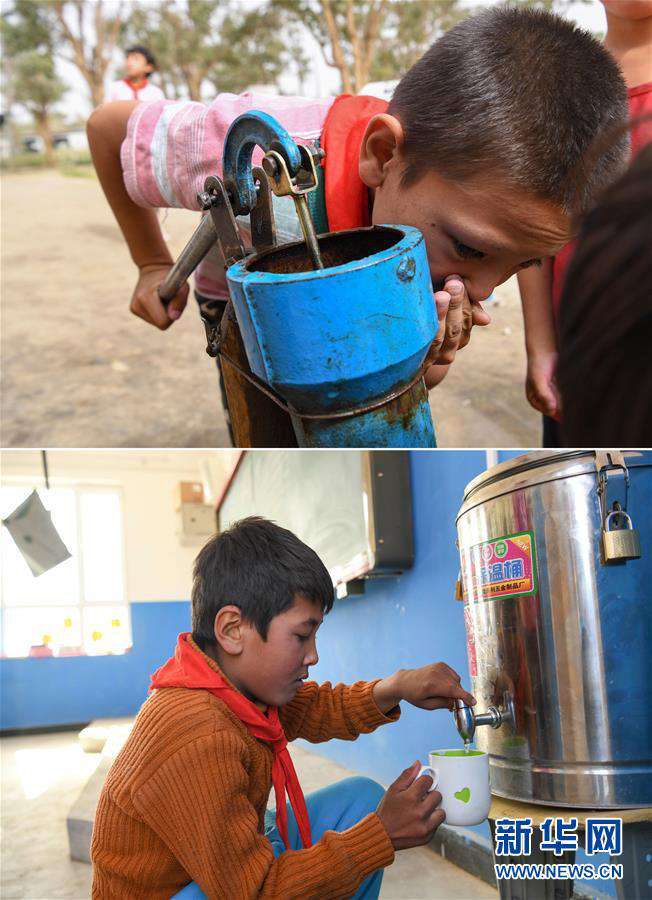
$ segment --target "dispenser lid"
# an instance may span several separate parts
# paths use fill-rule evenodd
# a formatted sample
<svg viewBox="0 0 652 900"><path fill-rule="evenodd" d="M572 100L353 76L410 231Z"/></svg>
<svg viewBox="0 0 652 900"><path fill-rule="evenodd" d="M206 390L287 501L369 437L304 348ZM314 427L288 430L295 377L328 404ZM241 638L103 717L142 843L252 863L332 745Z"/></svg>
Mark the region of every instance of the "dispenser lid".
<svg viewBox="0 0 652 900"><path fill-rule="evenodd" d="M524 454L489 468L466 485L460 516L470 508L480 503L510 491L552 480L586 474L597 474L600 467L609 462L608 454L612 454L611 460L623 459L628 469L652 465L652 451L620 450L607 451L585 450L564 450L558 451L540 450Z"/></svg>

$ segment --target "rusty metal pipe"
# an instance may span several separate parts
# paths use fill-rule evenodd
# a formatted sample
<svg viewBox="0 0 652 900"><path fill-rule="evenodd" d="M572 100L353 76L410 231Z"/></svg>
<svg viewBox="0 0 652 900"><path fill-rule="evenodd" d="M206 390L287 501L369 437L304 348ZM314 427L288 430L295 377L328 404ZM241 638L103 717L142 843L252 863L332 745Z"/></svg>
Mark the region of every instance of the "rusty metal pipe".
<svg viewBox="0 0 652 900"><path fill-rule="evenodd" d="M158 295L165 306L171 301L217 240L217 235L212 219L210 215L204 215L199 225L193 234L164 281L158 288Z"/></svg>

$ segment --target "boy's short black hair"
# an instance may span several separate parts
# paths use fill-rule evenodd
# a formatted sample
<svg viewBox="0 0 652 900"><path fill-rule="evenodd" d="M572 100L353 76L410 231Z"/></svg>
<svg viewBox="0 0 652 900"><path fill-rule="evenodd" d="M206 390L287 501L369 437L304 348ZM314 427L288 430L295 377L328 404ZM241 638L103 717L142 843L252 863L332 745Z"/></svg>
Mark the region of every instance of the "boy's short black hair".
<svg viewBox="0 0 652 900"><path fill-rule="evenodd" d="M216 613L225 605L235 605L240 609L245 620L254 624L262 638L266 640L269 624L273 618L291 607L299 595L320 605L325 615L332 608L334 597L333 583L327 569L317 554L289 530L261 517L249 517L235 523L227 530L211 538L198 554L194 564L192 598L192 637L202 649L215 645L214 624Z"/></svg>
<svg viewBox="0 0 652 900"><path fill-rule="evenodd" d="M133 53L138 53L144 56L148 64L152 66L155 71L157 65L155 57L151 51L145 45L134 45L127 49L125 55L127 56ZM152 73L146 73L147 78Z"/></svg>
<svg viewBox="0 0 652 900"><path fill-rule="evenodd" d="M401 121L405 134L403 153L407 164L402 176L404 186L414 183L432 169L451 181L486 175L561 206L569 215L588 209L595 195L626 168L629 144L625 133L597 159L585 164L590 146L600 135L628 119L628 102L626 86L616 61L596 39L570 22L541 10L498 7L468 18L447 31L417 62L398 83L387 111Z"/></svg>

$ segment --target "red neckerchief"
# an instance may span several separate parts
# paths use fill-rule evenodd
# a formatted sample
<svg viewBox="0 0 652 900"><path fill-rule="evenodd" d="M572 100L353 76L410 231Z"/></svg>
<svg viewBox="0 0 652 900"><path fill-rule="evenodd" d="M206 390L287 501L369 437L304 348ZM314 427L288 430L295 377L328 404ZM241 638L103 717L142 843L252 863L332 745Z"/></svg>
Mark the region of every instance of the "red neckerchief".
<svg viewBox="0 0 652 900"><path fill-rule="evenodd" d="M138 92L142 89L147 86L148 82L146 78L139 82L133 82L129 79L125 77L124 81L132 91L135 100L139 99L138 98Z"/></svg>
<svg viewBox="0 0 652 900"><path fill-rule="evenodd" d="M211 667L206 657L189 642L190 633L181 633L178 638L174 657L170 659L151 676L151 685L149 690L176 687L207 690L223 702L243 723L253 736L270 744L273 752L272 778L276 802L276 823L286 848L289 849L286 800L286 791L295 815L303 847L308 848L312 845L310 824L304 797L287 746L287 740L280 722L277 707L267 707L267 716L252 702L230 685L222 674Z"/></svg>
<svg viewBox="0 0 652 900"><path fill-rule="evenodd" d="M359 152L366 128L371 118L375 115L386 112L389 102L370 96L354 96L345 94L336 98L329 110L321 134L320 143L326 154L323 165L325 170L325 196L329 230L335 231L371 225L368 188L359 177Z"/></svg>

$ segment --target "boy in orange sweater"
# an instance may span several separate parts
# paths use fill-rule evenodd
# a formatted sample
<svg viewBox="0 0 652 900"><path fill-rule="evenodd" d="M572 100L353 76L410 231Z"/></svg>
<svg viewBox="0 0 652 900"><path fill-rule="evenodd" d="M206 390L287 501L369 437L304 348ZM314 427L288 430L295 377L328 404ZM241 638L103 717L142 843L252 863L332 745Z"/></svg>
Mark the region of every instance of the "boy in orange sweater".
<svg viewBox="0 0 652 900"><path fill-rule="evenodd" d="M175 654L152 678L153 692L141 708L129 738L108 774L97 808L92 841L93 897L167 898L184 888L181 897L238 898L268 897L303 898L378 897L383 867L392 864L395 851L427 843L446 816L438 807L441 797L428 776L417 777L419 761L403 772L386 792L370 779L351 778L304 798L286 744L299 736L315 743L335 738L353 740L399 718L402 699L424 709L448 708L456 697L475 704L475 699L461 687L459 675L443 663L398 672L387 678L350 685L306 682L309 666L317 663L316 632L334 600L331 578L318 556L292 533L264 519L250 517L210 540L196 558L192 596L192 634L180 634ZM265 810L272 784L275 790L276 822Z"/></svg>

